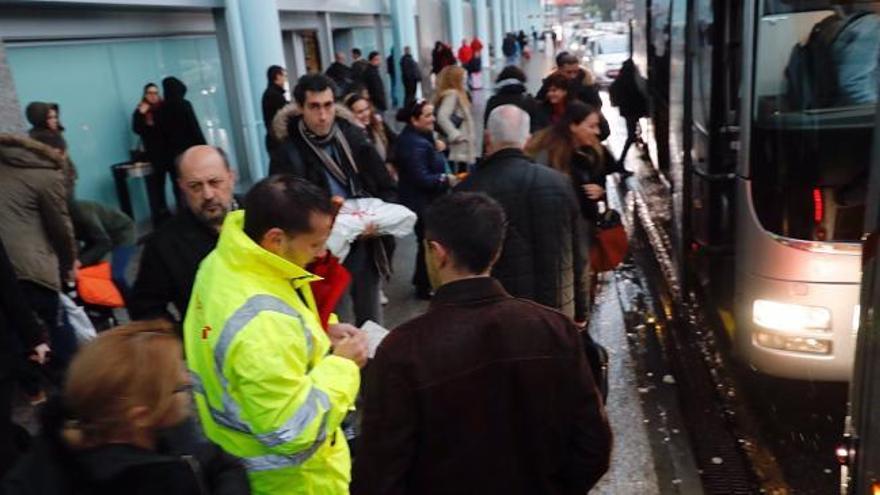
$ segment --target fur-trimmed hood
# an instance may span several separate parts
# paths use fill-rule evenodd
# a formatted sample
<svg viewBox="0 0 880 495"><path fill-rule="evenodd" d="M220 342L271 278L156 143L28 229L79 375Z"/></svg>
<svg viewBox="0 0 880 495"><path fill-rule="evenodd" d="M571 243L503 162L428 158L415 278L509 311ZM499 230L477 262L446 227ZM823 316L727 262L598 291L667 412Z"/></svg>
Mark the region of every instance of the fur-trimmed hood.
<svg viewBox="0 0 880 495"><path fill-rule="evenodd" d="M18 168L40 168L60 170L65 169L65 159L60 153L51 147L38 141L22 135L2 133L0 137L0 164Z"/></svg>
<svg viewBox="0 0 880 495"><path fill-rule="evenodd" d="M273 137L280 143L287 139L290 133L289 129L292 122L298 117L302 115L301 109L296 102L291 102L280 109L273 118L271 128ZM335 106L335 116L337 120L345 121L360 128L364 128L355 118L351 111L342 104L337 102Z"/></svg>

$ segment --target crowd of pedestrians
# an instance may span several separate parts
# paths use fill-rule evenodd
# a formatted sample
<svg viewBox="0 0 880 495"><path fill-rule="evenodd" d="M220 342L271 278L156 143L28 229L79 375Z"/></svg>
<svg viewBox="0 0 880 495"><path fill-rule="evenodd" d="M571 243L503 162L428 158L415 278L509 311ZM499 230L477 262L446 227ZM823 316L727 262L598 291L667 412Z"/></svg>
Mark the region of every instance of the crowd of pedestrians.
<svg viewBox="0 0 880 495"><path fill-rule="evenodd" d="M173 77L146 86L132 117L132 129L141 137L141 158L154 166L149 198L155 226L144 242L131 290L116 269L131 323L101 333L80 348L60 309L59 297L80 268L110 256L127 264L135 248L133 222L118 211L73 198L76 168L67 153L57 104L29 105L30 137L0 134L0 339L0 475L7 493L114 493L135 488L136 493L308 494L455 493L466 491L498 493L586 493L608 469L612 439L594 361L583 351L592 293L589 250L605 197L605 176L622 170L601 142L609 135L595 84L575 57L562 53L536 96L530 95L518 57L528 54L528 36L510 33L502 49L512 63L499 72L479 137L472 91L479 90L483 43L465 39L456 51L439 41L431 55L432 99L416 98L424 74L407 46L397 67L377 53L339 52L325 73L299 77L288 102L286 69L270 66L262 103L269 176L237 197L235 168L223 149L206 144L183 82ZM372 220L351 241L341 262L325 249L345 204L367 198L405 206L414 214L417 252L411 278L416 298L432 301L425 313L393 330L377 348L368 346L367 326L384 323L382 286L391 277L396 240ZM39 395L41 367L53 367L50 390L57 390L42 409L40 436L30 441L9 421L16 389ZM384 117L391 108L380 70L382 64L405 88L396 126ZM164 203L165 175L170 174L178 200L175 213Z"/></svg>

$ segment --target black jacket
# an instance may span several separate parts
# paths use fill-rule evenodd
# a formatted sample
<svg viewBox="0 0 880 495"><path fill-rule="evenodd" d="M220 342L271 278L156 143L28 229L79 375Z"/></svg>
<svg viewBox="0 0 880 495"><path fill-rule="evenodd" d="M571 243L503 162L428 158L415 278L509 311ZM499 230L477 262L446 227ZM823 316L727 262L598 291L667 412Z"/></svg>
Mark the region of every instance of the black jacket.
<svg viewBox="0 0 880 495"><path fill-rule="evenodd" d="M157 114L157 122L165 144L166 163L173 164L178 155L182 153L192 146L207 144L192 106L190 102L184 98L187 88L182 81L174 77L167 77L162 82L165 99Z"/></svg>
<svg viewBox="0 0 880 495"><path fill-rule="evenodd" d="M497 89L495 94L488 100L484 114L484 128L486 127L491 111L497 107L502 105L511 104L520 108L530 116L530 132L534 133L549 125L547 119L547 115L543 110L537 100L527 93L526 88L524 84L510 84Z"/></svg>
<svg viewBox="0 0 880 495"><path fill-rule="evenodd" d="M400 61L402 81L407 82L421 82L421 72L418 64L410 53L402 57Z"/></svg>
<svg viewBox="0 0 880 495"><path fill-rule="evenodd" d="M374 66L371 63L365 70L363 76L363 81L367 89L374 107L381 112L387 111L387 107L384 84L381 77L378 67Z"/></svg>
<svg viewBox="0 0 880 495"><path fill-rule="evenodd" d="M169 165L163 161L167 156L164 147L164 139L161 131L158 125L158 110L152 111L154 119L152 125L148 122L148 116L143 114L136 108L133 113L132 118L132 128L135 133L139 135L144 151L145 158L156 168L162 168Z"/></svg>
<svg viewBox="0 0 880 495"><path fill-rule="evenodd" d="M325 75L332 79L336 83L339 93L336 97L340 97L348 93L348 90L352 84L353 80L352 69L346 65L339 62L334 61L325 72ZM269 124L267 121L267 127Z"/></svg>
<svg viewBox="0 0 880 495"><path fill-rule="evenodd" d="M189 208L181 207L175 216L164 224L147 239L141 257L139 271L131 293L128 309L133 320L139 320L171 316L166 309L169 303L173 304L182 320L186 310L197 270L200 263L216 246L219 234L196 218Z"/></svg>
<svg viewBox="0 0 880 495"><path fill-rule="evenodd" d="M184 456L160 446L159 451L149 451L130 445L116 444L80 451L71 450L61 439L59 433L64 421L64 415L56 411L60 406L49 404L43 420L43 431L33 447L3 481L2 493L6 495L112 495L119 494L140 495L248 495L250 489L246 473L239 460L227 454L211 443L202 442Z"/></svg>
<svg viewBox="0 0 880 495"><path fill-rule="evenodd" d="M589 147L576 150L571 161L571 181L575 189L575 193L578 199L582 215L589 225L595 224L599 217L597 200L588 199L581 186L588 184L595 184L606 188L606 176L611 173L624 172L624 170L606 147L602 145L602 157L600 161L596 151Z"/></svg>
<svg viewBox="0 0 880 495"><path fill-rule="evenodd" d="M455 281L439 288L425 314L393 330L381 344L365 381L362 433L355 448L352 487L353 495L417 494L422 495L462 493L583 495L591 488L608 469L612 434L574 323L564 315L523 299L514 299L491 277Z"/></svg>
<svg viewBox="0 0 880 495"><path fill-rule="evenodd" d="M267 86L262 96L262 112L264 124L267 129L265 141L266 148L269 153L278 145L272 137L270 130L272 121L276 113L288 103L284 88L272 83Z"/></svg>
<svg viewBox="0 0 880 495"><path fill-rule="evenodd" d="M299 122L302 118L295 104L290 104L281 110L275 119L274 132L281 145L272 152L269 167L269 174L286 173L302 177L327 191L331 191L323 163L304 141L297 128ZM355 178L367 195L387 201L394 201L396 197L396 187L381 158L364 131L347 120L349 113L338 104L336 122L348 142L359 172Z"/></svg>
<svg viewBox="0 0 880 495"><path fill-rule="evenodd" d="M585 321L587 314L587 246L583 243L581 214L569 178L554 170L534 163L521 150L509 148L498 151L485 159L456 190L484 192L501 203L507 215L508 229L501 255L492 272L510 294L531 300L558 310L577 321Z"/></svg>

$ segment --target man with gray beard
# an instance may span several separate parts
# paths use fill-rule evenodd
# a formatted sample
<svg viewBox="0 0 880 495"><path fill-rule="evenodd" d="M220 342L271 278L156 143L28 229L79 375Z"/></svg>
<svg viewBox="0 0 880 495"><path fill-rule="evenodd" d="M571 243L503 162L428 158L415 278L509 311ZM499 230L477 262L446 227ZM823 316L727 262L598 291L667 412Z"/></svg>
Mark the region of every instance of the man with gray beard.
<svg viewBox="0 0 880 495"><path fill-rule="evenodd" d="M233 192L236 178L225 153L218 147L199 145L190 148L181 155L178 166L178 185L185 202L174 217L152 234L147 240L142 254L138 275L134 285L128 307L131 318L135 320L158 318L182 321L187 306L198 267L203 258L214 249L218 239L220 229L227 213L238 208ZM173 306L173 311L169 311L169 304Z"/></svg>

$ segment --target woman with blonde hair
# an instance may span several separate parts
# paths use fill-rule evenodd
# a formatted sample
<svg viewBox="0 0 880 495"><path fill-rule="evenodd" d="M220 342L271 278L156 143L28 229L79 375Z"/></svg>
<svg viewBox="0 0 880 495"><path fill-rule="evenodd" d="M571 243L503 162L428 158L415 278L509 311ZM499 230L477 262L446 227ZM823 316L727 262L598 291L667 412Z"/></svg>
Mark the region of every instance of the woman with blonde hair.
<svg viewBox="0 0 880 495"><path fill-rule="evenodd" d="M440 73L433 102L436 109L437 123L447 142L449 152L448 159L454 166L454 172L463 172L475 162L477 154L475 138L475 128L471 110L471 104L465 89L466 79L466 72L462 67L455 65L445 67Z"/></svg>
<svg viewBox="0 0 880 495"><path fill-rule="evenodd" d="M206 441L185 447L190 451L182 453L171 446L180 440L163 434L184 423L190 414L192 385L183 358L182 346L168 322L156 320L129 324L103 333L80 350L71 363L61 397L52 400L43 412L41 435L34 447L4 481L4 493L15 494L119 493L176 495L235 494L250 494L246 473L239 461Z"/></svg>

